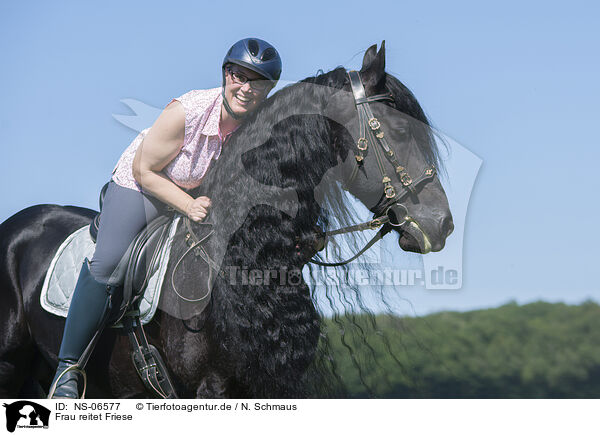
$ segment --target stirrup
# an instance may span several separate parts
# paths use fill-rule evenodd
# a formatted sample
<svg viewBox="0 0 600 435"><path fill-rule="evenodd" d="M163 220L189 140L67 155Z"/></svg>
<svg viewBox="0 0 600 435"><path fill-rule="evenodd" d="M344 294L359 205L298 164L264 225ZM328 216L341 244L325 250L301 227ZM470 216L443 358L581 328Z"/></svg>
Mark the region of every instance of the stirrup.
<svg viewBox="0 0 600 435"><path fill-rule="evenodd" d="M51 384L47 399L53 399L54 394L56 390L58 383L62 377L70 371L74 371L78 372L82 375L83 381L83 390L81 395L78 399L85 399L86 388L87 384L87 376L84 370L80 368L78 363L69 366L62 371L55 381Z"/></svg>

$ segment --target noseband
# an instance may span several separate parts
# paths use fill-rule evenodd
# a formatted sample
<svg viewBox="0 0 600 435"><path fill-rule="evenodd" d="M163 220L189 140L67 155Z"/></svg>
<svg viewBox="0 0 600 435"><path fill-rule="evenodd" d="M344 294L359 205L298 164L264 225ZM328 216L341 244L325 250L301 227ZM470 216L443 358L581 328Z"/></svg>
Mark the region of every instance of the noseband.
<svg viewBox="0 0 600 435"><path fill-rule="evenodd" d="M420 176L414 179L409 175L405 167L399 164L394 152L388 144L380 123L371 110L369 103L377 101L395 101L391 93L381 94L367 97L360 75L358 71L348 71L355 104L358 113L359 131L359 137L355 154L355 164L349 179L344 183L344 187L347 191L354 183L359 171L363 166L370 142L381 175L385 198L374 209L374 218L367 222L319 234L323 239L320 251L324 248L328 237L344 233L374 229L381 227L377 234L368 242L366 246L350 259L341 262L333 263L320 262L316 260L310 260L312 263L325 266L338 266L347 264L360 256L394 227L401 227L411 220L406 207L400 203L408 193L416 194L416 188L420 185L435 177L436 171L433 165L426 167ZM401 187L399 194L384 166L384 156L393 167Z"/></svg>

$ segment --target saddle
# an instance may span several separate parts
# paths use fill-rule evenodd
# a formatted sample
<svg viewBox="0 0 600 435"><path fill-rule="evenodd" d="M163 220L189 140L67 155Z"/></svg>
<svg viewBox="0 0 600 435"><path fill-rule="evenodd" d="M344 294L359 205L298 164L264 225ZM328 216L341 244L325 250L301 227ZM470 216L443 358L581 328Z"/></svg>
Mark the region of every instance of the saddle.
<svg viewBox="0 0 600 435"><path fill-rule="evenodd" d="M121 322L129 337L133 352L132 360L140 377L148 391L161 398L177 398L165 364L157 348L148 343L140 318L139 303L149 280L159 267L160 252L168 239L170 227L175 217L175 213L159 216L148 224L135 238L126 251L107 284L115 286L123 284L123 296L119 303L112 307L112 311L107 323L114 324ZM90 225L90 235L95 244L97 236L104 197L108 186L106 182L100 193L99 203L100 211L95 217ZM92 351L100 334L96 335L82 356L83 362L88 358Z"/></svg>

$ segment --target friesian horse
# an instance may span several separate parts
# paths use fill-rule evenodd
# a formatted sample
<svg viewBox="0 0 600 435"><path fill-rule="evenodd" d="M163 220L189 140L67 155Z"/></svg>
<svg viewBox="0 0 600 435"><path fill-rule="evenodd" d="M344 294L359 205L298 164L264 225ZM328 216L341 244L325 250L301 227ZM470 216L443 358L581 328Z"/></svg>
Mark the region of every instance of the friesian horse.
<svg viewBox="0 0 600 435"><path fill-rule="evenodd" d="M285 87L270 97L232 136L222 156L214 164L195 194L209 196L213 201L208 220L214 227L205 249L221 270L207 282L212 292L200 308L176 295L169 279L164 282L160 310L145 328L150 343L160 350L180 398L289 397L327 397L325 385L336 376L315 297L303 279L301 270L313 256L323 259L311 243L316 230L325 231L351 215L343 187L378 216L386 199L379 170L382 163L398 192L404 188L388 160L371 157L373 143L362 163L356 161L357 138L363 135L347 70L341 67ZM55 368L65 319L44 311L40 305L40 292L48 266L57 248L71 232L88 224L96 212L75 206L37 205L21 211L0 224L0 397L42 394L49 384ZM367 96L386 94L388 98L370 106L404 171L414 177L433 164L439 168L438 153L429 123L415 97L400 81L385 72L385 50L383 42L378 52L375 44L366 51L360 73ZM404 195L401 205L412 225L393 226L401 249L423 253L441 250L453 227L448 201L438 178L434 177ZM86 369L88 376L87 396L128 398L149 396L132 365L128 338L116 329L105 330ZM194 258L181 266L186 279L179 281L178 293L190 301L207 291L194 266L201 259ZM167 273L173 273L174 264L187 247L183 237L175 239Z"/></svg>

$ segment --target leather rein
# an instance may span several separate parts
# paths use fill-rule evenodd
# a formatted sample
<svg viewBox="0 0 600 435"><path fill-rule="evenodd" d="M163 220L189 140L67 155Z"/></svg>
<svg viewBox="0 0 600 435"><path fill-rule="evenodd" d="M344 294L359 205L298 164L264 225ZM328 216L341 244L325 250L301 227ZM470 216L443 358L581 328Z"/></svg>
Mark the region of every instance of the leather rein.
<svg viewBox="0 0 600 435"><path fill-rule="evenodd" d="M395 227L401 227L412 220L408 214L408 210L401 202L407 194L412 193L416 194L416 187L435 177L436 171L433 165L426 167L420 176L413 180L408 173L405 167L399 164L394 152L388 144L380 123L374 115L368 103L378 101L395 101L391 93L380 94L367 97L360 75L359 71L349 71L348 74L358 115L359 129L359 137L355 154L355 164L352 172L348 180L344 182L344 189L348 191L355 181L359 171L363 166L369 143L373 143L372 147L381 176L385 197L382 203L375 207L373 219L363 223L316 234L321 239L319 249L323 250L330 236L346 233L381 228L377 233L357 254L346 260L332 263L328 262L321 262L313 259L309 260L311 263L323 266L341 266L349 263L361 255ZM396 175L402 187L402 191L398 194L385 168L383 157L395 168Z"/></svg>

